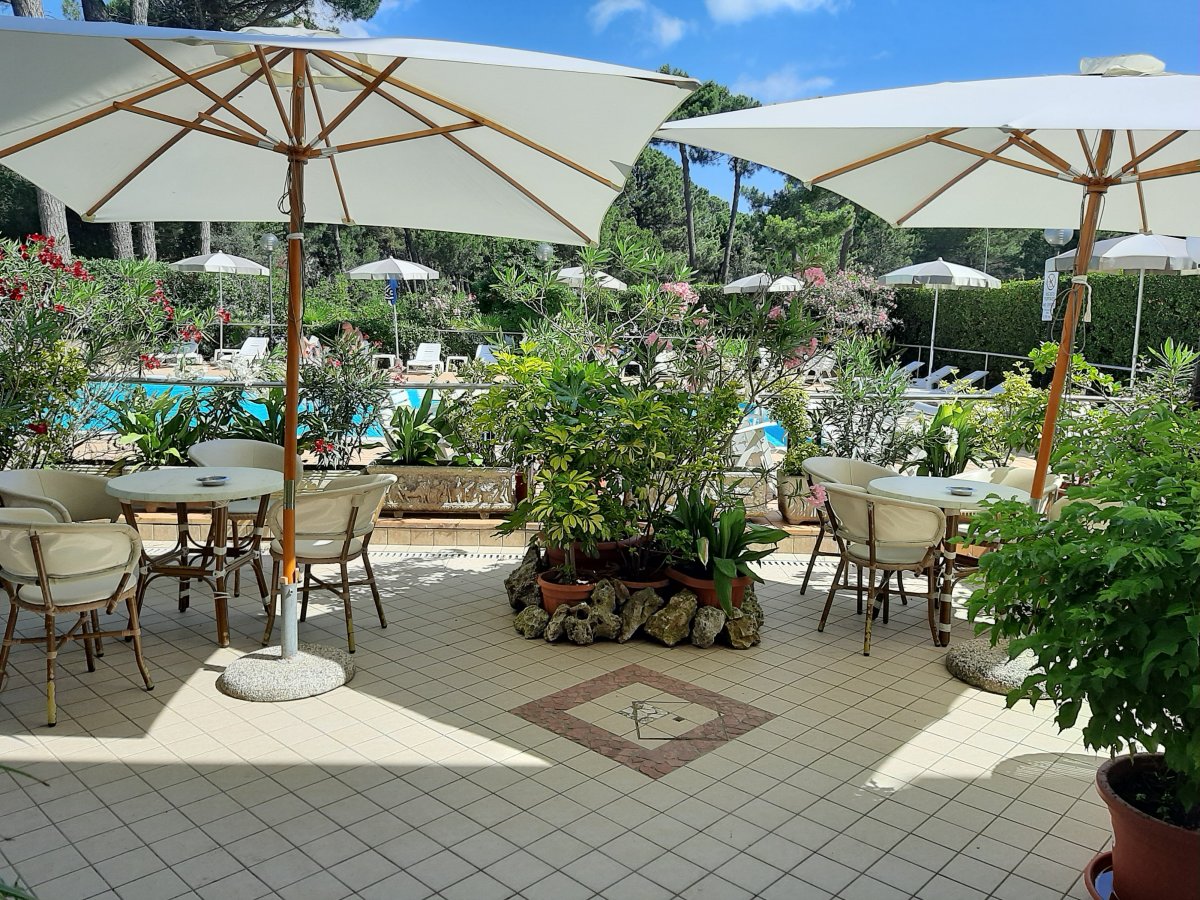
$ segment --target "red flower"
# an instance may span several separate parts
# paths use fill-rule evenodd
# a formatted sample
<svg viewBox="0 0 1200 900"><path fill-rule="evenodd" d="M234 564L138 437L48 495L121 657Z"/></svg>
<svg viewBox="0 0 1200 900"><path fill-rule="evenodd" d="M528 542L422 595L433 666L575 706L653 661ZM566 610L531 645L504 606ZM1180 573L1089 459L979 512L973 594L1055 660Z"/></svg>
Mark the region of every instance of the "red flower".
<svg viewBox="0 0 1200 900"><path fill-rule="evenodd" d="M341 360L334 358L329 360L329 362L332 367L339 368L342 366Z"/></svg>
<svg viewBox="0 0 1200 900"><path fill-rule="evenodd" d="M65 313L66 309L65 305L61 303L57 303L52 307L56 313Z"/></svg>
<svg viewBox="0 0 1200 900"><path fill-rule="evenodd" d="M163 364L161 360L156 355L141 354L139 357L142 367L148 370L152 370L161 368Z"/></svg>
<svg viewBox="0 0 1200 900"><path fill-rule="evenodd" d="M48 423L44 421L38 421L27 425L27 429L34 434L43 435L47 433L49 428Z"/></svg>
<svg viewBox="0 0 1200 900"><path fill-rule="evenodd" d="M217 317L222 323L227 324L230 322L231 318L230 312L226 309L222 309L217 312Z"/></svg>
<svg viewBox="0 0 1200 900"><path fill-rule="evenodd" d="M331 442L321 438L319 438L314 441L314 449L317 454L326 454L332 452L334 449L334 444Z"/></svg>

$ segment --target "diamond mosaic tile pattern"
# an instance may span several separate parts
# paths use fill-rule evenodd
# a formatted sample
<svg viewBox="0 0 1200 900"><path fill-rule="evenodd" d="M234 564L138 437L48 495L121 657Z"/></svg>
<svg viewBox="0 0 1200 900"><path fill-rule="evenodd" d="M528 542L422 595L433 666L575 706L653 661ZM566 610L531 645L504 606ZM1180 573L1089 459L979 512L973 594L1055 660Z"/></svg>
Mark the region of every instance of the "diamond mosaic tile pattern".
<svg viewBox="0 0 1200 900"><path fill-rule="evenodd" d="M748 651L606 643L583 648L525 640L515 633L501 582L515 555L443 548L373 554L391 626L379 629L367 592L356 593L357 675L348 686L318 698L274 705L242 703L216 693L214 682L228 661L257 648L264 616L252 596L231 601L231 649L215 647L211 602L198 590L186 614L160 589L146 600L146 654L157 689L143 692L127 645L110 641L95 673L86 673L81 647L60 655L58 728L44 728L44 659L36 646L14 648L8 687L0 695L0 762L25 769L47 783L0 776L0 877L18 873L43 899L378 900L542 898L840 900L1057 900L1086 897L1078 878L1085 861L1111 841L1106 812L1093 790L1096 758L1081 747L1078 730L1059 735L1047 707L1004 709L1004 701L951 680L929 638L920 604L895 608L890 625L876 624L872 657L861 657L861 624L849 594L838 601L824 635L815 629L832 570L821 568L807 596L797 594L805 560L785 556L762 567L768 584L758 592L768 618L762 644ZM648 774L512 712L598 680L588 699L559 710L650 755L688 742L667 739L723 721L728 732L712 748L663 774ZM315 595L300 639L344 647L344 619L336 598ZM729 716L697 690L760 710L765 720L734 735ZM666 713L635 729L624 711L637 699ZM22 615L20 631L34 635L41 622Z"/></svg>
<svg viewBox="0 0 1200 900"><path fill-rule="evenodd" d="M512 713L655 779L660 777L773 719L774 714L715 692L670 677L638 665L629 665L513 709ZM651 713L644 718L629 704L644 699L651 704ZM624 690L635 686L641 690Z"/></svg>

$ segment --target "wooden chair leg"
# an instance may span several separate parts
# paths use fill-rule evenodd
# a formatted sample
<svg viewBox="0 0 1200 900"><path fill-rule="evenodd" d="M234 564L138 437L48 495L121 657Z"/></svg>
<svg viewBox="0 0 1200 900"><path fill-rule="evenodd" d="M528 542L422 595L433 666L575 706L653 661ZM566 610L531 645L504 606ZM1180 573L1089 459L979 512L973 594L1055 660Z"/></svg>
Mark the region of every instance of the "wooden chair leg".
<svg viewBox="0 0 1200 900"><path fill-rule="evenodd" d="M815 541L801 586L801 594L806 593L817 560L820 553L821 545L826 533L826 528L823 518L819 522L819 531Z"/></svg>
<svg viewBox="0 0 1200 900"><path fill-rule="evenodd" d="M927 610L928 624L935 643L939 640L937 625L937 611L936 607L938 596L937 592L939 588L937 583L936 568L932 565L927 568Z"/></svg>
<svg viewBox="0 0 1200 900"><path fill-rule="evenodd" d="M351 654L356 650L353 626L351 595L349 585L349 576L347 564L343 561L340 565L341 573L341 591L344 607L347 631L348 649Z"/></svg>
<svg viewBox="0 0 1200 900"><path fill-rule="evenodd" d="M368 555L364 550L363 557L363 563L369 586L372 593L381 628L387 628L387 623L376 580Z"/></svg>
<svg viewBox="0 0 1200 900"><path fill-rule="evenodd" d="M863 571L861 566L856 566L856 581L857 601L856 612L859 616L863 614L863 584L862 577Z"/></svg>
<svg viewBox="0 0 1200 900"><path fill-rule="evenodd" d="M311 565L305 565L303 583L301 591L302 595L302 599L299 617L300 622L306 621L311 583Z"/></svg>
<svg viewBox="0 0 1200 900"><path fill-rule="evenodd" d="M273 558L271 582L267 608L267 620L262 641L262 646L266 646L270 643L276 614L280 568L280 561Z"/></svg>
<svg viewBox="0 0 1200 900"><path fill-rule="evenodd" d="M903 583L903 572L898 570L896 573L897 588L903 605L908 605L908 599L906 590Z"/></svg>
<svg viewBox="0 0 1200 900"><path fill-rule="evenodd" d="M104 654L102 637L98 636L101 630L99 616L97 610L91 610L91 619L92 629L96 636L94 639L94 649L96 658L103 658Z"/></svg>
<svg viewBox="0 0 1200 900"><path fill-rule="evenodd" d="M7 668L8 660L15 630L18 608L15 602L10 602L10 610L6 625L2 644L0 644L0 690L2 690L7 680Z"/></svg>
<svg viewBox="0 0 1200 900"><path fill-rule="evenodd" d="M892 573L885 573L882 583L883 590L882 601L882 620L885 625L889 623L890 603L890 599L891 593L888 586ZM897 579L899 579L899 571L894 573Z"/></svg>
<svg viewBox="0 0 1200 900"><path fill-rule="evenodd" d="M46 615L44 619L46 638L46 683L47 705L47 727L55 727L57 719L57 714L55 696L55 670L57 651L57 643L54 620L53 616Z"/></svg>
<svg viewBox="0 0 1200 900"><path fill-rule="evenodd" d="M153 686L147 665L144 659L141 640L141 632L136 601L132 596L126 600L130 616L130 625L132 632L132 643L136 663L145 685L146 691L153 691Z"/></svg>
<svg viewBox="0 0 1200 900"><path fill-rule="evenodd" d="M88 672L95 672L95 662L93 648L93 639L90 635L90 617L87 611L79 614L79 619L77 626L80 630L80 635L84 646L87 669Z"/></svg>
<svg viewBox="0 0 1200 900"><path fill-rule="evenodd" d="M864 633L863 656L870 656L871 635L876 596L875 577L875 569L871 568L869 572L867 591L867 608L865 618Z"/></svg>
<svg viewBox="0 0 1200 900"><path fill-rule="evenodd" d="M260 595L265 605L269 596L270 591L267 584L261 554L256 553L252 559L251 565L255 575Z"/></svg>
<svg viewBox="0 0 1200 900"><path fill-rule="evenodd" d="M823 632L830 612L834 597L840 586L839 580L846 568L847 564L845 559L841 559L835 573L818 626L818 632Z"/></svg>

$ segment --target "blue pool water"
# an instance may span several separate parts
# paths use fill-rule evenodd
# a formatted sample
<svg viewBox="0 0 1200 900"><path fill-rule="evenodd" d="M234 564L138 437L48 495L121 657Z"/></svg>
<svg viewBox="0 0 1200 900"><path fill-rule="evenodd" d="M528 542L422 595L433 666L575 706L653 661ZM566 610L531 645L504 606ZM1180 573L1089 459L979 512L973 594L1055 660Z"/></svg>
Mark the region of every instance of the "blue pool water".
<svg viewBox="0 0 1200 900"><path fill-rule="evenodd" d="M149 383L141 385L152 398L166 394L182 398L196 391L202 396L213 389L208 387L197 387L166 383ZM393 404L405 404L414 408L420 404L423 391L418 389L399 389L391 392ZM772 423L764 428L767 439L773 446L782 447L786 445L786 433L780 424ZM265 418L265 407L248 396L243 396L241 404L243 409L261 420ZM113 395L115 399L123 399L127 394L131 385L107 385L115 388ZM377 421L373 422L367 432L368 437L378 439L383 438L382 430ZM750 415L747 420L752 424L761 421L761 417ZM437 401L436 395L432 405L436 408Z"/></svg>

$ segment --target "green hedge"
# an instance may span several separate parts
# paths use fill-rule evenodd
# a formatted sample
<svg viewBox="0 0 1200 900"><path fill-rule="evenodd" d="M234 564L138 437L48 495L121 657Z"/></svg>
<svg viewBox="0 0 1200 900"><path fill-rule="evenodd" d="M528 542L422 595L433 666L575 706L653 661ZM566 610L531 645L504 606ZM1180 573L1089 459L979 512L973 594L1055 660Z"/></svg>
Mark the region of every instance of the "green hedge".
<svg viewBox="0 0 1200 900"><path fill-rule="evenodd" d="M1044 340L1058 340L1068 276L1060 276L1060 299L1053 324L1041 321L1042 280L1009 282L994 290L941 291L938 312L937 346L1004 353L1023 356ZM1092 322L1081 326L1077 346L1093 364L1129 367L1132 351L1138 276L1123 274L1095 274L1088 277L1092 288ZM1150 349L1160 347L1167 337L1200 347L1200 277L1146 274L1139 355L1144 357ZM895 342L928 345L934 292L928 288L897 288L897 316L902 322L892 334ZM982 358L974 355L937 352L935 364L958 365L963 373L982 368ZM989 362L990 382L1014 364L1012 360L997 359ZM904 359L916 359L917 352L907 348L903 353Z"/></svg>

